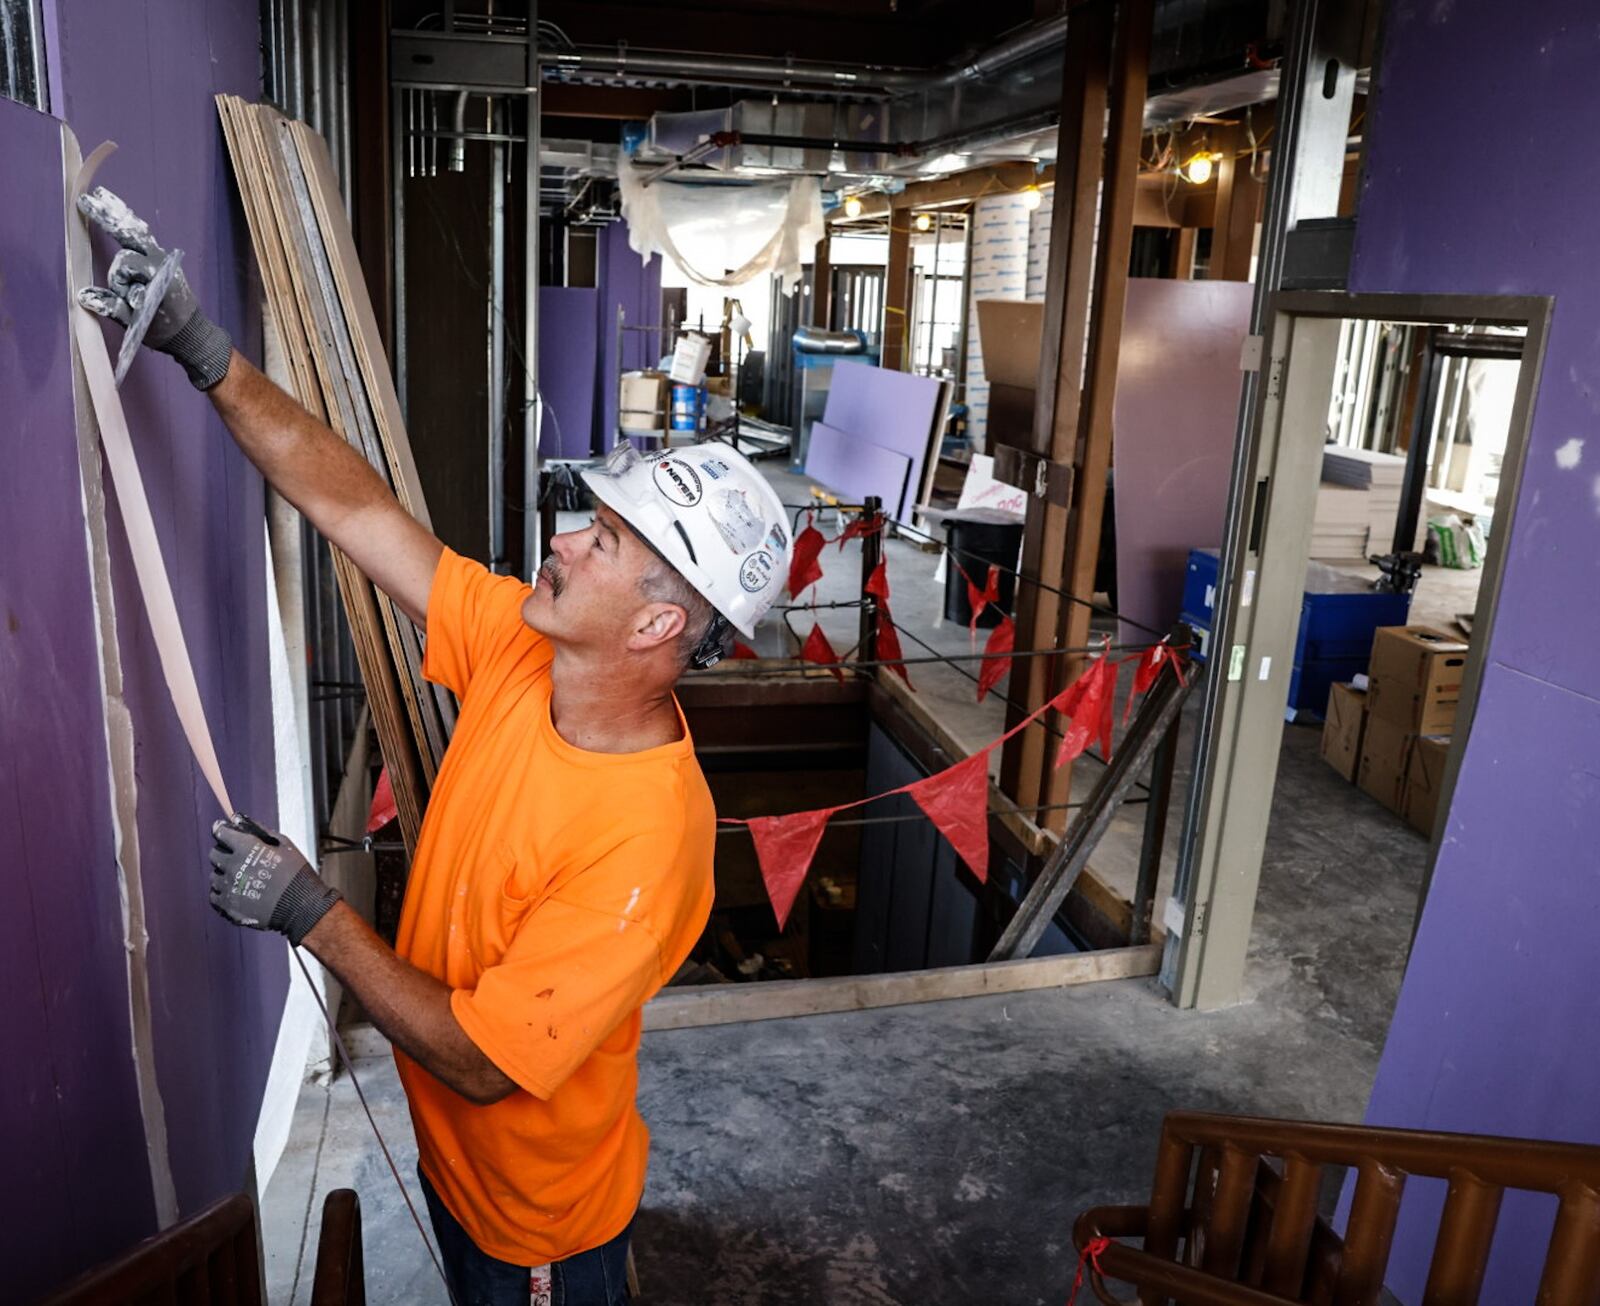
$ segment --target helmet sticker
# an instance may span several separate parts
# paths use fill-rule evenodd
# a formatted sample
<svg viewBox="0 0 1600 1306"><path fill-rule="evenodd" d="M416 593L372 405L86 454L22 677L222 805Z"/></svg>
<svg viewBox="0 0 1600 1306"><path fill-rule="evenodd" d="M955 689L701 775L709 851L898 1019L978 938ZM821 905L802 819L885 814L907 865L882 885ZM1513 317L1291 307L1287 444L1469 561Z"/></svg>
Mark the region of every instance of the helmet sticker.
<svg viewBox="0 0 1600 1306"><path fill-rule="evenodd" d="M708 504L708 512L719 533L732 552L739 554L747 552L761 541L764 522L753 511L743 491L731 488L724 488L712 494Z"/></svg>
<svg viewBox="0 0 1600 1306"><path fill-rule="evenodd" d="M767 537L767 544L776 554L782 554L786 552L789 546L786 534L781 524L775 524Z"/></svg>
<svg viewBox="0 0 1600 1306"><path fill-rule="evenodd" d="M719 459L713 458L701 459L698 465L708 478L712 480L719 480L730 471L727 463Z"/></svg>
<svg viewBox="0 0 1600 1306"><path fill-rule="evenodd" d="M772 555L763 549L753 553L744 559L740 567L739 576L741 586L748 592L757 594L765 590L771 583L774 573L774 561Z"/></svg>
<svg viewBox="0 0 1600 1306"><path fill-rule="evenodd" d="M669 501L684 507L691 507L699 503L704 493L698 473L688 463L674 457L658 460L653 471L653 478L658 489Z"/></svg>

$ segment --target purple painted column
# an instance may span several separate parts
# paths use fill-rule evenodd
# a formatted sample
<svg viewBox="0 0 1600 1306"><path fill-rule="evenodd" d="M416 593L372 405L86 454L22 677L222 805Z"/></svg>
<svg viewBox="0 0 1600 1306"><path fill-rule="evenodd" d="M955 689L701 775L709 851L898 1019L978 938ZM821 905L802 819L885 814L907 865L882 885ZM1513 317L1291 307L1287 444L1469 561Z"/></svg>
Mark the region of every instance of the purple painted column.
<svg viewBox="0 0 1600 1306"><path fill-rule="evenodd" d="M286 989L286 960L280 939L235 930L208 910L205 848L215 805L193 765L168 698L114 503L110 505L113 577L127 697L138 748L138 825L150 935L149 967L157 1065L179 1203L185 1212L245 1185L254 1126ZM52 8L52 107L75 129L86 153L108 136L121 144L98 176L147 219L162 242L185 250L184 270L209 313L232 332L242 352L259 359L258 300L251 290L251 253L212 97L218 91L260 96L259 5L186 0L59 0ZM266 615L262 482L227 436L209 403L168 359L148 353L136 360L122 393L202 694L230 791L243 810L270 825L276 818ZM59 220L47 256L62 258ZM96 266L103 269L111 251L99 241Z"/></svg>
<svg viewBox="0 0 1600 1306"><path fill-rule="evenodd" d="M539 293L539 379L546 410L540 437L540 451L543 458L589 458L592 449L599 352L597 319L599 292L592 288L542 287Z"/></svg>
<svg viewBox="0 0 1600 1306"><path fill-rule="evenodd" d="M60 127L55 120L0 99L0 172L7 180L8 201L0 210L0 390L5 399L7 471L0 479L0 738L0 874L6 906L0 917L0 1021L0 1156L5 1157L0 1209L6 1299L29 1301L50 1285L153 1230L155 1216L134 1072L123 929L109 790L99 662L81 495L67 322Z"/></svg>
<svg viewBox="0 0 1600 1306"><path fill-rule="evenodd" d="M1600 178L1561 128L1600 117L1600 24L1589 0L1551 0L1534 6L1458 0L1389 6L1351 283L1355 291L1554 295L1555 310L1514 517L1510 519L1501 597L1488 643L1486 673L1427 903L1370 1102L1368 1122L1599 1143L1600 999L1591 961L1600 932L1600 653L1600 279L1593 271L1600 245ZM1531 1301L1550 1231L1554 1200L1511 1197L1504 1206L1483 1297L1485 1302ZM1408 1188L1391 1267L1391 1287L1404 1301L1420 1300L1442 1198L1439 1184Z"/></svg>

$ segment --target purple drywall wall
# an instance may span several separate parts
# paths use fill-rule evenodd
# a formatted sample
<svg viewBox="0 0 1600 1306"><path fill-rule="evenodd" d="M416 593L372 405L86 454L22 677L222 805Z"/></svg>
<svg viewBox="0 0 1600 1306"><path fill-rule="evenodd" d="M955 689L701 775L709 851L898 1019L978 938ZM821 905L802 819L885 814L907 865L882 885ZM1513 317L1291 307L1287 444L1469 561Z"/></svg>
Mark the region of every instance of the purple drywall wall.
<svg viewBox="0 0 1600 1306"><path fill-rule="evenodd" d="M1369 1106L1369 1122L1599 1143L1600 997L1590 963L1600 928L1600 709L1595 671L1600 631L1600 493L1600 280L1591 271L1600 245L1594 220L1600 189L1593 168L1578 165L1560 124L1588 124L1600 116L1600 29L1591 0L1550 0L1537 6L1461 0L1389 6L1351 278L1354 291L1554 295L1555 309L1478 704L1425 908ZM1482 1300L1531 1301L1549 1230L1553 1201L1509 1197L1503 1210ZM1391 1265L1391 1287L1404 1301L1420 1300L1441 1197L1437 1185L1408 1187ZM1471 166L1439 166L1441 141L1465 143Z"/></svg>
<svg viewBox="0 0 1600 1306"><path fill-rule="evenodd" d="M184 1213L245 1184L254 1128L287 983L287 963L281 939L237 930L209 911L205 860L215 803L194 766L167 694L114 503L109 514L119 640L137 747L138 825L147 916L155 1051L179 1204ZM52 109L75 130L86 154L108 136L121 144L98 175L149 221L159 240L185 251L184 271L208 312L233 333L241 351L259 359L258 299L250 289L251 252L212 98L218 91L260 96L259 5L241 0L58 0L47 7ZM271 825L276 818L266 613L262 481L232 443L208 402L169 360L147 352L135 361L122 395L201 691L231 795L240 809ZM60 528L80 548L82 528L63 519ZM96 246L96 266L103 269L110 253L103 239ZM59 257L59 231L46 253Z"/></svg>
<svg viewBox="0 0 1600 1306"><path fill-rule="evenodd" d="M1221 544L1241 386L1239 367L1241 346L1248 329L1254 287L1248 282L1134 278L1129 281L1114 404L1115 521L1119 611L1148 628L1166 630L1179 616L1189 551ZM1122 639L1136 642L1142 632L1124 625Z"/></svg>
<svg viewBox="0 0 1600 1306"><path fill-rule="evenodd" d="M126 962L109 796L100 673L81 496L67 323L60 128L57 121L0 99L0 176L6 177L8 201L0 210L0 393L6 401L6 472L0 484L0 740L0 874L6 906L0 917L0 1021L0 1155L6 1159L0 1206L6 1299L23 1300L152 1230L154 1212L132 1056Z"/></svg>
<svg viewBox="0 0 1600 1306"><path fill-rule="evenodd" d="M538 371L540 388L546 407L540 438L540 453L543 458L587 458L591 456L599 353L597 332L599 292L592 288L542 287L539 292L538 329L539 354Z"/></svg>
<svg viewBox="0 0 1600 1306"><path fill-rule="evenodd" d="M601 367L597 380L602 448L608 451L615 441L618 403L617 380L621 372L655 366L660 357L654 352L658 338L654 333L625 332L620 367L618 357L617 310L623 307L628 324L659 325L661 316L661 256L655 255L646 263L629 247L627 224L620 220L604 228L597 241L598 332ZM670 352L670 341L664 351Z"/></svg>

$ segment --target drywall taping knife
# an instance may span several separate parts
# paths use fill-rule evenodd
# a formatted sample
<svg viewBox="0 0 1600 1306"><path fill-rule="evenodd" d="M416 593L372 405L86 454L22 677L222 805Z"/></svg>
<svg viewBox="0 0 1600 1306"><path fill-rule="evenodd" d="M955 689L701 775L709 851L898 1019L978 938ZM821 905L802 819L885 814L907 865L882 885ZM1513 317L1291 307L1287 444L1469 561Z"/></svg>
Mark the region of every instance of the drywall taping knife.
<svg viewBox="0 0 1600 1306"><path fill-rule="evenodd" d="M138 584L148 615L166 685L191 751L225 817L237 815L227 792L199 692L117 386L177 267L177 253L167 259L151 284L136 319L138 338L128 335L115 373L98 318L78 303L78 292L90 286L92 267L88 229L77 209L77 198L87 190L99 165L117 147L107 140L83 161L66 195L69 315L105 455L117 493ZM350 1055L298 949L289 947L331 1033L340 1056L406 1206L452 1301L448 1281L387 1145L370 1111ZM75 137L64 127L65 163L76 164L79 153Z"/></svg>

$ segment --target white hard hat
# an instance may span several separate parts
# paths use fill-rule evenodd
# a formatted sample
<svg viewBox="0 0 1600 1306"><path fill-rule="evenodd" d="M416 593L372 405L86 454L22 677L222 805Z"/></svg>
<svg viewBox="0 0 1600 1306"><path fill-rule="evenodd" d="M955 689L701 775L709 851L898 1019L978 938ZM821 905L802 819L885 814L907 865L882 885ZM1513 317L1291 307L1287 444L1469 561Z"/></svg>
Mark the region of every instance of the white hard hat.
<svg viewBox="0 0 1600 1306"><path fill-rule="evenodd" d="M582 478L599 501L619 515L747 639L786 584L791 543L784 506L775 490L744 456L724 443L708 442L642 456L628 444L617 445L603 467L583 470Z"/></svg>

